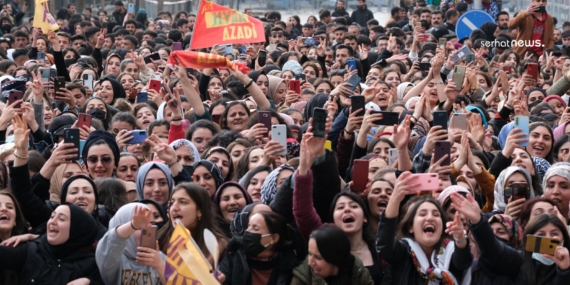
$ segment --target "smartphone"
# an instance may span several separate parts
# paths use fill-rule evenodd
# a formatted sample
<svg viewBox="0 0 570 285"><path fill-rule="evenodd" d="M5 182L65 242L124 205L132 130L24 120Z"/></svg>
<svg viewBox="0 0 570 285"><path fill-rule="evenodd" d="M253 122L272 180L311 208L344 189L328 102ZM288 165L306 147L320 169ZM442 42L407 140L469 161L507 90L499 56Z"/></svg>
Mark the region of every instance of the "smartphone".
<svg viewBox="0 0 570 285"><path fill-rule="evenodd" d="M537 10L535 11L541 13L545 13L546 11L546 10L545 6L539 6Z"/></svg>
<svg viewBox="0 0 570 285"><path fill-rule="evenodd" d="M226 44L224 47L224 54L223 54L224 56L230 54L233 56L234 56L234 52L232 44Z"/></svg>
<svg viewBox="0 0 570 285"><path fill-rule="evenodd" d="M468 46L465 45L457 51L452 60L456 63L461 59L465 57L469 54L473 54L472 53Z"/></svg>
<svg viewBox="0 0 570 285"><path fill-rule="evenodd" d="M276 44L269 44L266 48L266 49L268 52L272 52L276 50L277 48Z"/></svg>
<svg viewBox="0 0 570 285"><path fill-rule="evenodd" d="M137 103L144 103L148 102L148 93L146 92L138 92L136 95L136 99Z"/></svg>
<svg viewBox="0 0 570 285"><path fill-rule="evenodd" d="M155 53L149 55L144 57L145 63L147 64L152 63L152 60L157 61L161 60L160 55L161 54ZM174 46L174 43L173 44Z"/></svg>
<svg viewBox="0 0 570 285"><path fill-rule="evenodd" d="M443 38L440 38L439 41L439 48L441 49L445 49L447 43L447 39Z"/></svg>
<svg viewBox="0 0 570 285"><path fill-rule="evenodd" d="M23 98L23 92L18 90L10 90L9 93L8 101L8 105L10 105L14 103L15 101L22 100ZM21 103L20 103L16 105L13 107L16 109L21 108Z"/></svg>
<svg viewBox="0 0 570 285"><path fill-rule="evenodd" d="M427 62L420 62L419 65L419 70L422 71L429 71L429 70L431 67L431 63Z"/></svg>
<svg viewBox="0 0 570 285"><path fill-rule="evenodd" d="M443 110L438 110L440 111L434 111L433 114L433 126L441 126L441 129L447 130L448 128L448 116L447 111Z"/></svg>
<svg viewBox="0 0 570 285"><path fill-rule="evenodd" d="M139 144L145 141L147 137L147 135L146 130L133 130L132 133L133 139L130 140L126 143L130 145L136 144Z"/></svg>
<svg viewBox="0 0 570 285"><path fill-rule="evenodd" d="M397 160L398 158L398 152L397 148L390 148L388 151L388 167L392 167Z"/></svg>
<svg viewBox="0 0 570 285"><path fill-rule="evenodd" d="M454 113L453 115L452 126L450 127L457 129L466 130L467 128L467 118L466 114L460 113Z"/></svg>
<svg viewBox="0 0 570 285"><path fill-rule="evenodd" d="M73 147L71 148L76 148L77 150L76 157L72 160L79 160L80 156L79 157L80 141L80 132L78 128L68 128L64 129L64 143L73 143Z"/></svg>
<svg viewBox="0 0 570 285"><path fill-rule="evenodd" d="M141 233L139 245L140 247L144 247L154 249L156 248L157 234L157 229L158 229L156 225L152 225L151 227L147 229L143 229Z"/></svg>
<svg viewBox="0 0 570 285"><path fill-rule="evenodd" d="M39 52L38 50L37 55L37 60L40 65L44 65L45 63L45 53L43 52Z"/></svg>
<svg viewBox="0 0 570 285"><path fill-rule="evenodd" d="M515 116L514 120L515 122L514 124L515 128L520 128L526 135L527 140L524 142L518 143L522 146L528 146L528 140L530 132L529 131L529 117L527 116Z"/></svg>
<svg viewBox="0 0 570 285"><path fill-rule="evenodd" d="M436 141L435 144L434 158L434 162L436 162L446 155L448 156L444 159L444 161L439 165L444 166L449 166L451 162L450 155L451 157L451 143L448 141Z"/></svg>
<svg viewBox="0 0 570 285"><path fill-rule="evenodd" d="M40 68L41 77L41 81L44 83L48 83L50 81L51 69L49 68Z"/></svg>
<svg viewBox="0 0 570 285"><path fill-rule="evenodd" d="M525 199L529 199L529 192L530 190L528 184L522 183L512 183L510 187L512 190L512 196L514 196L514 200Z"/></svg>
<svg viewBox="0 0 570 285"><path fill-rule="evenodd" d="M286 125L272 125L271 128L272 132L272 136L271 140L279 142L284 148L284 151L283 151L277 154L279 155L287 155L287 144L286 139L287 141L287 136Z"/></svg>
<svg viewBox="0 0 570 285"><path fill-rule="evenodd" d="M504 203L507 204L508 204L508 202L512 195L512 188L510 187L505 187L503 191L504 193L503 192Z"/></svg>
<svg viewBox="0 0 570 285"><path fill-rule="evenodd" d="M94 78L92 74L84 74L83 77L83 84L89 88L91 90L95 89L94 88Z"/></svg>
<svg viewBox="0 0 570 285"><path fill-rule="evenodd" d="M423 40L426 41L429 39L429 34L423 34L422 37L423 35Z"/></svg>
<svg viewBox="0 0 570 285"><path fill-rule="evenodd" d="M178 42L173 42L172 45L171 50L174 51L182 50L182 43Z"/></svg>
<svg viewBox="0 0 570 285"><path fill-rule="evenodd" d="M350 84L350 86L346 86L346 88L352 91L360 84L361 80L361 78L356 74L352 74L350 78L346 81Z"/></svg>
<svg viewBox="0 0 570 285"><path fill-rule="evenodd" d="M354 95L352 96L351 97L351 104L352 112L355 112L359 110L361 111L355 116L363 116L366 110L365 109L365 100L364 96L360 95Z"/></svg>
<svg viewBox="0 0 570 285"><path fill-rule="evenodd" d="M368 184L369 176L368 178L369 168L369 161L365 160L355 159L353 163L352 176L352 188L353 192L360 193L366 190L366 185Z"/></svg>
<svg viewBox="0 0 570 285"><path fill-rule="evenodd" d="M50 68L50 74L49 78L56 78L58 75L57 70L52 68Z"/></svg>
<svg viewBox="0 0 570 285"><path fill-rule="evenodd" d="M466 55L466 64L468 64L474 61L475 61L475 55L473 54L470 54Z"/></svg>
<svg viewBox="0 0 570 285"><path fill-rule="evenodd" d="M556 247L560 245L560 241L541 236L533 235L527 235L525 245L525 251L530 252L535 252L544 254L555 255Z"/></svg>
<svg viewBox="0 0 570 285"><path fill-rule="evenodd" d="M466 68L463 66L455 66L454 71L452 78L456 86L455 90L461 90L463 85L465 74Z"/></svg>
<svg viewBox="0 0 570 285"><path fill-rule="evenodd" d="M135 15L135 11L133 10L135 10L134 3L128 3L128 13L132 15Z"/></svg>
<svg viewBox="0 0 570 285"><path fill-rule="evenodd" d="M221 120L222 114L215 114L217 115L212 115L212 121L217 124L219 125L221 124Z"/></svg>
<svg viewBox="0 0 570 285"><path fill-rule="evenodd" d="M298 80L302 81L306 81L306 75L302 73L300 74L295 76L295 79Z"/></svg>
<svg viewBox="0 0 570 285"><path fill-rule="evenodd" d="M306 37L303 39L303 43L307 46L313 46L317 44L319 42L313 37Z"/></svg>
<svg viewBox="0 0 570 285"><path fill-rule="evenodd" d="M503 68L502 68L505 73L507 74L511 74L513 69L512 66L506 65L508 66L503 66Z"/></svg>
<svg viewBox="0 0 570 285"><path fill-rule="evenodd" d="M289 90L293 91L298 94L301 94L301 81L297 80L290 80L289 86Z"/></svg>
<svg viewBox="0 0 570 285"><path fill-rule="evenodd" d="M357 69L356 62L354 59L350 59L346 61L346 66L348 70L348 71L352 71Z"/></svg>
<svg viewBox="0 0 570 285"><path fill-rule="evenodd" d="M56 94L53 96L58 97L57 92L58 92L62 89L65 89L65 77L59 76L55 78L54 87Z"/></svg>
<svg viewBox="0 0 570 285"><path fill-rule="evenodd" d="M135 102L134 101L138 93L138 90L134 88L130 90L128 96L129 101Z"/></svg>
<svg viewBox="0 0 570 285"><path fill-rule="evenodd" d="M410 182L407 184L412 185L419 184L421 185L417 188L418 192L425 191L434 191L439 189L439 174L435 173L422 173L418 174L411 174L412 178Z"/></svg>
<svg viewBox="0 0 570 285"><path fill-rule="evenodd" d="M326 120L328 115L328 111L326 109L320 108L315 108L314 107L313 112L312 131L314 136L317 137L323 138L325 135L325 130Z"/></svg>
<svg viewBox="0 0 570 285"><path fill-rule="evenodd" d="M262 136L267 137L268 137L268 133L271 129L272 124L271 119L271 112L269 111L258 111L258 122L263 124L265 128L267 128L268 131Z"/></svg>
<svg viewBox="0 0 570 285"><path fill-rule="evenodd" d="M527 69L526 70L527 74L530 74L536 82L538 79L538 68L539 70L538 64L533 62L529 62L527 65Z"/></svg>
<svg viewBox="0 0 570 285"><path fill-rule="evenodd" d="M258 53L258 65L261 66L265 66L266 62L267 51L263 50L259 50Z"/></svg>
<svg viewBox="0 0 570 285"><path fill-rule="evenodd" d="M381 111L372 111L371 114L375 114L379 113L383 114L383 118L380 120L375 121L374 124L379 125L383 125L392 126L396 124L399 124L399 113L395 112Z"/></svg>
<svg viewBox="0 0 570 285"><path fill-rule="evenodd" d="M84 126L91 127L92 117L91 115L85 113L81 113L78 115L77 126L77 127L81 129Z"/></svg>
<svg viewBox="0 0 570 285"><path fill-rule="evenodd" d="M160 80L152 79L151 78L149 85L149 89L152 89L159 93L160 93L160 91L161 85L162 85Z"/></svg>

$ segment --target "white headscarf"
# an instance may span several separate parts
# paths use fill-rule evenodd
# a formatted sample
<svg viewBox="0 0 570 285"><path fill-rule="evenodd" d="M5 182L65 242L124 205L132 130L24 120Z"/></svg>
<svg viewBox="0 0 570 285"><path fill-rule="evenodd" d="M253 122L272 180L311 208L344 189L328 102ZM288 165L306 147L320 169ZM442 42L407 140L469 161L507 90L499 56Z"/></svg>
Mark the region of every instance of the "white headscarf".
<svg viewBox="0 0 570 285"><path fill-rule="evenodd" d="M193 143L185 139L179 139L174 141L169 145L172 147L176 150L177 149L181 146L183 145L189 148L194 158L194 161L199 161L201 160L199 151L197 149Z"/></svg>
<svg viewBox="0 0 570 285"><path fill-rule="evenodd" d="M508 178L516 172L518 172L524 175L526 179L529 186L530 192L530 198L534 198L536 196L532 185L532 179L529 173L523 168L519 166L510 166L503 170L500 174L496 181L494 189L494 200L493 211L505 212L506 203L504 200L504 187L506 182Z"/></svg>

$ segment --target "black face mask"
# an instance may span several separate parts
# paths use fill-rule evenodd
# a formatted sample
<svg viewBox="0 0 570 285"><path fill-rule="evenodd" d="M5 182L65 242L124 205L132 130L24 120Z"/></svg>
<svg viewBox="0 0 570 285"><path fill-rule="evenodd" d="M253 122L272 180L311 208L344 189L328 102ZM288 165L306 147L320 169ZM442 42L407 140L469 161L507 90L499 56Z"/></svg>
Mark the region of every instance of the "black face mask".
<svg viewBox="0 0 570 285"><path fill-rule="evenodd" d="M158 229L161 229L165 224L164 220L163 222L155 222L154 225L156 225Z"/></svg>
<svg viewBox="0 0 570 285"><path fill-rule="evenodd" d="M268 245L269 247L269 244L265 246L261 244L261 238L265 236L269 236L272 234L266 234L262 235L262 234L253 233L246 231L243 236L242 245L245 252L248 256L252 256L252 257L256 256L265 250Z"/></svg>
<svg viewBox="0 0 570 285"><path fill-rule="evenodd" d="M4 31L8 31L8 32L12 29L12 25L8 24L4 24L6 25L2 25L2 30Z"/></svg>
<svg viewBox="0 0 570 285"><path fill-rule="evenodd" d="M106 113L103 110L96 108L93 109L88 111L87 114L91 115L91 116L100 120L103 122L104 122L106 117Z"/></svg>
<svg viewBox="0 0 570 285"><path fill-rule="evenodd" d="M77 62L78 61L74 58L70 58L72 59L66 59L64 60L66 67L69 67Z"/></svg>

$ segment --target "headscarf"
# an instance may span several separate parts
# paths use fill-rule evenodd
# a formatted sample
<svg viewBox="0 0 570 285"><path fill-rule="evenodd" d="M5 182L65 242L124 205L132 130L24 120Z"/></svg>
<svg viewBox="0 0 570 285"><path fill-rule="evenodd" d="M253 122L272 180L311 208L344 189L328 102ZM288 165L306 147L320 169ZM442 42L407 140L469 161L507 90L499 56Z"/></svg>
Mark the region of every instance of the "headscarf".
<svg viewBox="0 0 570 285"><path fill-rule="evenodd" d="M289 60L284 64L282 69L283 71L287 71L288 70L293 72L295 76L296 75L299 75L303 73L302 67L298 62L293 60Z"/></svg>
<svg viewBox="0 0 570 285"><path fill-rule="evenodd" d="M534 164L536 172L538 173L538 177L543 177L551 166L551 163L544 159L539 157L531 156L531 158Z"/></svg>
<svg viewBox="0 0 570 285"><path fill-rule="evenodd" d="M111 83L113 90L113 100L111 103L112 106L118 98L126 98L126 93L123 86L116 80L107 76L108 77L105 77L100 80L100 84L101 84L106 81L108 81Z"/></svg>
<svg viewBox="0 0 570 285"><path fill-rule="evenodd" d="M178 149L179 147L184 146L188 147L193 156L194 160L194 161L198 161L202 158L200 158L200 154L195 145L191 142L185 139L178 139L169 144L171 145L170 146L174 148L174 150Z"/></svg>
<svg viewBox="0 0 570 285"><path fill-rule="evenodd" d="M95 206L94 213L98 212L97 211L97 206L99 199L98 190L97 186L91 178L85 175L76 175L78 176L73 176L67 179L65 183L62 185L61 190L61 194L59 203L62 204L68 203L66 201L66 197L71 183L79 179L83 179L89 182L91 185L94 191L95 201L94 200Z"/></svg>
<svg viewBox="0 0 570 285"><path fill-rule="evenodd" d="M470 193L472 195L474 194L464 187L459 185L451 185L444 189L440 194L437 199L441 205L444 205L446 201L450 196L453 193L462 193L466 194Z"/></svg>
<svg viewBox="0 0 570 285"><path fill-rule="evenodd" d="M244 233L248 227L249 220L249 216L253 209L258 203L250 203L236 212L232 221L230 225L230 230L233 237L242 237Z"/></svg>
<svg viewBox="0 0 570 285"><path fill-rule="evenodd" d="M62 191L63 181L63 176L68 165L70 164L74 164L78 165L81 169L83 169L79 163L77 162L71 162L69 163L65 163L58 166L51 177L50 182L50 187L49 191L50 195L50 200L57 203L60 203L61 189Z"/></svg>
<svg viewBox="0 0 570 285"><path fill-rule="evenodd" d="M272 171L267 177L262 186L261 193L262 203L269 205L274 198L277 191L277 179L279 175L282 170L286 169L290 170L294 172L295 170L293 167L287 164L283 164L277 168Z"/></svg>
<svg viewBox="0 0 570 285"><path fill-rule="evenodd" d="M246 201L246 205L253 203L253 202L249 194L244 187L239 184L239 183L231 181L223 183L221 186L219 186L215 193L213 197L213 202L215 207L219 209L219 205L220 199L224 189L231 186L237 187L243 194Z"/></svg>
<svg viewBox="0 0 570 285"><path fill-rule="evenodd" d="M159 231L161 229L163 225L169 221L169 218L164 207L157 202L151 199L143 199L136 202L146 204L153 204L154 206L158 211L163 220L163 222L155 222L154 226L155 225L157 225Z"/></svg>
<svg viewBox="0 0 570 285"><path fill-rule="evenodd" d="M549 178L553 176L560 176L570 181L570 163L568 162L558 162L551 166L545 174L543 178L543 182L542 185L543 189L546 189L546 185Z"/></svg>
<svg viewBox="0 0 570 285"><path fill-rule="evenodd" d="M546 97L545 97L542 102L547 102L554 99L554 100L558 100L562 105L565 109L567 106L567 105L565 101L558 95L550 95Z"/></svg>
<svg viewBox="0 0 570 285"><path fill-rule="evenodd" d="M216 164L208 160L201 159L203 160L195 161L192 165L192 173L190 173L191 177L198 166L202 166L206 168L212 175L216 183L216 189L220 187L225 181L224 179L221 171Z"/></svg>
<svg viewBox="0 0 570 285"><path fill-rule="evenodd" d="M403 82L397 86L397 92L398 102L402 102L403 101L405 89L409 86L417 86L413 83L409 82Z"/></svg>
<svg viewBox="0 0 570 285"><path fill-rule="evenodd" d="M300 101L296 102L290 105L290 108L293 108L301 112L303 112L303 107L304 109L307 104L307 101Z"/></svg>
<svg viewBox="0 0 570 285"><path fill-rule="evenodd" d="M484 125L485 129L489 128L488 127L488 124L485 116L484 115L483 111L479 108L475 106L470 105L465 108L465 109L471 112L477 113L481 116L483 125Z"/></svg>
<svg viewBox="0 0 570 285"><path fill-rule="evenodd" d="M412 103L419 101L420 97L416 97L418 96L414 97L413 97L408 100L405 104L406 109L411 110L410 108Z"/></svg>
<svg viewBox="0 0 570 285"><path fill-rule="evenodd" d="M156 168L162 171L165 175L168 181L169 193L170 194L173 188L174 184L171 171L167 165L161 162L151 161L141 165L137 172L136 181L136 188L139 200L145 199L144 196L144 182L149 171Z"/></svg>
<svg viewBox="0 0 570 285"><path fill-rule="evenodd" d="M248 72L248 76L255 82L253 83L257 82L258 79L261 74L265 75L265 72L263 71L259 71L253 70Z"/></svg>
<svg viewBox="0 0 570 285"><path fill-rule="evenodd" d="M109 222L109 231L115 231L117 227L132 221L134 211L136 206L140 206L150 210L148 206L144 204L135 202L124 205L120 208ZM124 249L123 253L128 259L135 260L138 251L137 249L137 245L134 234L131 234L127 239L127 243Z"/></svg>
<svg viewBox="0 0 570 285"><path fill-rule="evenodd" d="M532 184L532 180L530 174L523 168L519 166L509 166L501 172L499 176L496 180L494 188L494 200L493 211L504 212L506 206L506 202L504 200L504 187L507 179L516 172L518 172L524 175L526 179L529 186L530 192L530 198L535 198L535 193Z"/></svg>
<svg viewBox="0 0 570 285"><path fill-rule="evenodd" d="M497 28L497 24L496 24L492 22L484 22L480 29L485 33L486 40L489 41L494 41L495 39L494 34Z"/></svg>
<svg viewBox="0 0 570 285"><path fill-rule="evenodd" d="M100 130L97 130L90 133L86 140L82 153L82 158L85 163L87 160L89 148L96 142L100 140L104 140L111 150L113 154L114 158L115 165L117 168L119 163L120 157L120 151L115 139L109 132L104 131Z"/></svg>
<svg viewBox="0 0 570 285"><path fill-rule="evenodd" d="M164 111L166 106L166 102L162 102L159 107L157 111L157 113L156 120L160 120L164 119Z"/></svg>
<svg viewBox="0 0 570 285"><path fill-rule="evenodd" d="M268 88L267 97L271 100L275 101L275 95L277 92L279 85L285 81L279 77L268 75Z"/></svg>
<svg viewBox="0 0 570 285"><path fill-rule="evenodd" d="M570 121L567 121L560 124L555 128L553 129L553 133L554 141L556 141L565 134L565 129L567 124L570 123Z"/></svg>
<svg viewBox="0 0 570 285"><path fill-rule="evenodd" d="M510 216L502 214L496 214L492 216L488 219L489 224L495 223L499 223L506 229L510 236L508 242L511 247L515 249L519 248L522 242L523 236L523 230L518 224L515 219Z"/></svg>
<svg viewBox="0 0 570 285"><path fill-rule="evenodd" d="M279 115L285 122L288 126L294 125L294 121L293 120L289 115L282 113L278 113Z"/></svg>
<svg viewBox="0 0 570 285"><path fill-rule="evenodd" d="M58 259L64 259L77 252L81 249L93 245L96 240L98 229L98 223L92 216L80 207L70 204L65 204L58 207L68 206L70 211L70 217L69 237L63 244L57 245L50 245L47 239L47 234L45 234L41 237L40 246L44 248L45 250L50 252Z"/></svg>
<svg viewBox="0 0 570 285"><path fill-rule="evenodd" d="M313 109L317 107L319 108L323 108L325 104L328 100L329 95L324 93L319 93L315 95L310 99L305 107L304 112L304 117L306 122L308 122L311 117L312 119L313 113Z"/></svg>

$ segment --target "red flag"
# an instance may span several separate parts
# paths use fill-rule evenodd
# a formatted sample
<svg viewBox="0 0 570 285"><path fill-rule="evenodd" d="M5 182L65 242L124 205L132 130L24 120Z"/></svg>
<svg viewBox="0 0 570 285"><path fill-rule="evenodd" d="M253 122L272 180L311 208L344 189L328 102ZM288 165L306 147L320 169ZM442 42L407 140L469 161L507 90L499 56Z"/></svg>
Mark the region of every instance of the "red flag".
<svg viewBox="0 0 570 285"><path fill-rule="evenodd" d="M239 44L248 43L265 42L264 24L259 20L224 6L219 5L205 0L202 0L200 6L194 26L190 49L210 48L217 44L219 45L226 44Z"/></svg>
<svg viewBox="0 0 570 285"><path fill-rule="evenodd" d="M175 51L171 53L168 59L168 64L175 66L179 64L183 65L185 68L189 67L197 69L212 68L230 68L234 70L239 69L243 74L248 73L249 69L244 62L234 62L230 60L223 56L209 53L189 51Z"/></svg>

